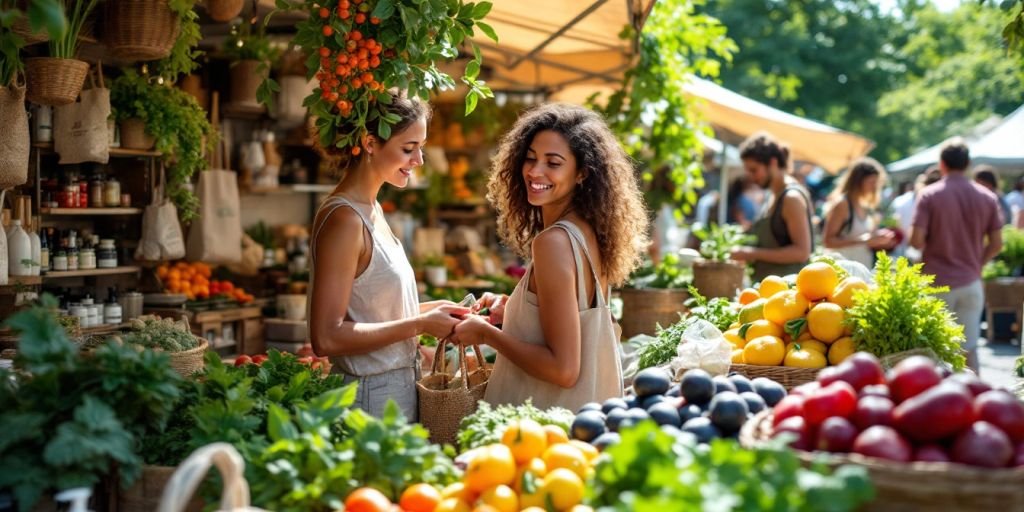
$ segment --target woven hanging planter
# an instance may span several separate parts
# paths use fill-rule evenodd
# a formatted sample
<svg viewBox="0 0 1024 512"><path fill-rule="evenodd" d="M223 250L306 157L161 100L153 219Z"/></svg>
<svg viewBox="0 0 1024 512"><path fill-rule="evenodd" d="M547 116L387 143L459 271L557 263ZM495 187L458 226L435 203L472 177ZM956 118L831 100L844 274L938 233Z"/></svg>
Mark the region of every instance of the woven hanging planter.
<svg viewBox="0 0 1024 512"><path fill-rule="evenodd" d="M177 15L169 8L168 0L117 0L104 2L104 21L103 42L113 56L124 61L144 61L160 59L168 56L178 36L180 21Z"/></svg>
<svg viewBox="0 0 1024 512"><path fill-rule="evenodd" d="M244 0L207 0L206 7L209 15L214 21L221 22L227 22L238 16L242 11Z"/></svg>
<svg viewBox="0 0 1024 512"><path fill-rule="evenodd" d="M70 104L76 100L82 90L89 67L89 63L75 59L62 59L49 57L27 58L25 64L27 87L26 97L29 101L40 105L59 106Z"/></svg>

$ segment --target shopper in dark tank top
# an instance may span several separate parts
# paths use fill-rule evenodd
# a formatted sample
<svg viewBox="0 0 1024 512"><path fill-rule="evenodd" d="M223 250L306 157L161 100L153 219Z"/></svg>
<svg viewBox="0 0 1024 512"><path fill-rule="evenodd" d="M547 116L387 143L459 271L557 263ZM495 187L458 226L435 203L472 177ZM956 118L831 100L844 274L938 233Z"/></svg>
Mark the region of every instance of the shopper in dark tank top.
<svg viewBox="0 0 1024 512"><path fill-rule="evenodd" d="M785 275L798 272L808 261L814 244L811 226L811 202L805 190L788 174L789 150L787 146L775 140L770 134L762 132L751 136L740 147L740 155L747 173L756 185L769 192L770 196L760 216L750 230L757 240L755 246L737 248L732 254L733 259L750 262L754 269L753 280L758 281L769 275Z"/></svg>

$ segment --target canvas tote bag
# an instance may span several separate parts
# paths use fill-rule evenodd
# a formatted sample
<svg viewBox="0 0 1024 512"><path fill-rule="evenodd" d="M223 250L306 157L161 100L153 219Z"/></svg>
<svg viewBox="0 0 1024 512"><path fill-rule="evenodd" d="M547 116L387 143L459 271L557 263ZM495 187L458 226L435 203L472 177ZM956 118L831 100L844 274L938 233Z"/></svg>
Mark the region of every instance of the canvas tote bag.
<svg viewBox="0 0 1024 512"><path fill-rule="evenodd" d="M135 253L135 259L146 261L167 261L183 258L186 254L184 238L176 207L173 202L165 197L165 177L163 165L161 165L159 176L159 184L153 187L153 194L152 203L146 207L143 216L143 234Z"/></svg>
<svg viewBox="0 0 1024 512"><path fill-rule="evenodd" d="M211 165L212 169L201 172L197 189L199 204L199 215L190 228L187 250L189 260L211 263L239 263L242 258L241 242L243 234L240 215L240 200L236 173L226 169L224 144L221 140L213 153Z"/></svg>
<svg viewBox="0 0 1024 512"><path fill-rule="evenodd" d="M0 189L6 189L26 183L28 175L30 144L28 118L25 106L25 97L26 87L20 78L7 87L0 87L0 127L4 127L0 132Z"/></svg>
<svg viewBox="0 0 1024 512"><path fill-rule="evenodd" d="M431 442L454 444L462 420L476 411L479 401L483 399L491 369L485 360L479 346L472 346L480 366L476 371L469 372L464 348L454 344L457 353L458 367L448 374L445 352L445 348L450 342L448 336L438 342L432 366L432 372L417 382L419 417L420 422L430 433Z"/></svg>
<svg viewBox="0 0 1024 512"><path fill-rule="evenodd" d="M80 92L80 101L64 106L56 107L54 113L54 132L55 149L60 157L59 164L74 164L88 162L107 163L109 159L109 143L108 120L111 113L110 90L104 87L102 67L97 65L99 78L98 84L90 73L89 78L94 87Z"/></svg>

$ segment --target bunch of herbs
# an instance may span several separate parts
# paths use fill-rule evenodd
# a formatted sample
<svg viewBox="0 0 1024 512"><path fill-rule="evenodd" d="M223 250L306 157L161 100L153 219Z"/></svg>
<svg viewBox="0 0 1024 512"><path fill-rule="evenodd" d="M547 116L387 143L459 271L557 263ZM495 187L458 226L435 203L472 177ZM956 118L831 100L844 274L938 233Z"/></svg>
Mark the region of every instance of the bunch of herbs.
<svg viewBox="0 0 1024 512"><path fill-rule="evenodd" d="M678 255L671 253L664 255L660 262L655 264L648 261L635 272L630 279L630 287L640 289L648 288L655 289L679 289L686 288L690 280L690 275L683 271Z"/></svg>
<svg viewBox="0 0 1024 512"><path fill-rule="evenodd" d="M739 247L753 242L754 237L746 234L740 226L731 224L721 225L714 224L708 227L701 227L694 230L694 234L701 242L699 249L701 256L707 260L721 262L730 260L732 251Z"/></svg>
<svg viewBox="0 0 1024 512"><path fill-rule="evenodd" d="M477 411L462 420L458 437L459 448L462 452L485 445L499 443L505 426L518 419L531 419L543 425L555 425L563 429L567 432L575 417L572 411L562 408L556 407L545 410L538 409L532 405L532 401L528 400L520 406L502 405L494 407L485 402L480 402Z"/></svg>

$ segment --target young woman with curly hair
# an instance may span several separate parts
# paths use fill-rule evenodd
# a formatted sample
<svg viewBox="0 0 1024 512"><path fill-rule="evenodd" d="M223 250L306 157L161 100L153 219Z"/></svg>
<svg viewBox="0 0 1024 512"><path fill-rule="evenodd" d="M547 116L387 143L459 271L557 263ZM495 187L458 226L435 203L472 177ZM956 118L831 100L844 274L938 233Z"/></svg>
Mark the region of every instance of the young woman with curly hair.
<svg viewBox="0 0 1024 512"><path fill-rule="evenodd" d="M330 357L334 371L343 374L346 382L358 382L357 406L376 417L382 415L388 399L394 399L406 417L412 421L417 420L418 334L427 333L441 337L448 335L468 309L442 302L419 303L414 273L401 244L389 228L376 197L385 183L401 188L407 186L413 169L422 164L421 148L426 139L429 106L419 101L396 96L386 109L400 118L388 140L369 134L355 148L346 148L341 160L336 161L345 174L334 190L324 201L315 216L311 232L311 265L308 307L309 339L316 354ZM378 134L377 119L367 125L370 134Z"/></svg>
<svg viewBox="0 0 1024 512"><path fill-rule="evenodd" d="M498 212L498 231L505 244L522 257L532 260L526 273L510 297L487 295L474 307L491 309L490 320L471 314L455 328L455 337L461 344L490 344L498 353L484 400L496 404L520 404L530 398L536 407L563 406L574 410L585 403L622 395L622 384L618 332L608 307L611 286L622 284L640 261L647 242L648 218L633 165L603 120L596 113L578 106L547 104L525 113L504 137L492 167L487 196Z"/></svg>
<svg viewBox="0 0 1024 512"><path fill-rule="evenodd" d="M880 249L890 249L896 245L893 233L883 233L878 231L878 217L876 210L879 204L882 190L886 177L884 167L874 159L865 157L857 160L839 180L826 205L826 215L823 233L823 242L825 247L849 260L859 262L869 269L874 268L874 252Z"/></svg>

